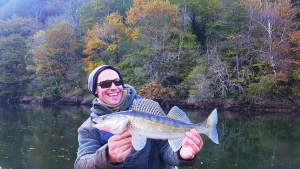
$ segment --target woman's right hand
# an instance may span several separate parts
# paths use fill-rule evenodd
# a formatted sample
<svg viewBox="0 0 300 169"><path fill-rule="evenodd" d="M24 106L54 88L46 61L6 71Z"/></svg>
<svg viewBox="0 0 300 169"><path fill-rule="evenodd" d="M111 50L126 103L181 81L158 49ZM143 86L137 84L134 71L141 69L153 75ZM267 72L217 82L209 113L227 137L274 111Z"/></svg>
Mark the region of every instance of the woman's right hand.
<svg viewBox="0 0 300 169"><path fill-rule="evenodd" d="M113 164L114 163L120 163L124 161L126 157L130 154L132 147L132 141L131 143L132 138L130 132L127 130L122 133L117 135L113 135L108 141L108 161Z"/></svg>

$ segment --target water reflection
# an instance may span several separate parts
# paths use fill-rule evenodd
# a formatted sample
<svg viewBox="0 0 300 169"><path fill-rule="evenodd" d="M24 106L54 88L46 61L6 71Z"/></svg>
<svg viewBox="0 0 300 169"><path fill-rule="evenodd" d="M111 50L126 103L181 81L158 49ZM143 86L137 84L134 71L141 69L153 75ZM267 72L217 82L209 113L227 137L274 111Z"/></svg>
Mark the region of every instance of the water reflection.
<svg viewBox="0 0 300 169"><path fill-rule="evenodd" d="M213 144L207 137L203 136L205 145L198 157L196 168L206 168L227 169L237 168L242 169L246 168L261 169L269 168L276 169L298 169L300 166L300 148L299 144L300 138L299 121L299 117L293 114L279 113L261 113L245 112L241 113L231 112L221 112L219 114L219 122L217 127L219 135L220 144L218 145ZM190 117L196 122L203 121L210 112L202 112L202 116L192 111L187 111Z"/></svg>
<svg viewBox="0 0 300 169"><path fill-rule="evenodd" d="M215 144L204 135L203 136L205 144L194 166L181 168L234 169L283 169L299 169L300 163L300 122L299 117L293 114L281 113L276 114L259 112L231 112L219 111L219 122L217 127L219 135L219 145ZM21 169L48 169L52 168L63 169L73 168L74 161L76 157L77 148L78 144L77 139L77 129L89 115L90 112L89 107L33 107L29 105L13 106L5 106L1 105L0 110L0 165L2 168ZM185 110L193 123L203 122L212 111Z"/></svg>
<svg viewBox="0 0 300 169"><path fill-rule="evenodd" d="M76 158L77 146L77 128L88 115L82 108L74 107L61 108L53 107L41 107L19 106L12 107L1 107L0 112L1 117L0 118L0 165L2 168L23 169L32 169L69 168L73 168L74 159Z"/></svg>

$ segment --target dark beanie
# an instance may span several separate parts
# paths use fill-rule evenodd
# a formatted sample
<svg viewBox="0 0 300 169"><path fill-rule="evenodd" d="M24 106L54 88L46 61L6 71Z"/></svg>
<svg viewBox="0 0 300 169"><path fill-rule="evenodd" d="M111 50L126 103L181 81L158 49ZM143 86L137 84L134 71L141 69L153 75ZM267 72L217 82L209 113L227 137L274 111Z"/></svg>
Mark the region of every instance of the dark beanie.
<svg viewBox="0 0 300 169"><path fill-rule="evenodd" d="M118 70L114 67L110 65L104 65L99 67L98 67L91 72L88 79L88 88L96 98L97 97L99 96L96 94L95 93L97 86L97 79L99 75L103 70L107 69L111 69L118 73L119 77L122 82L124 88L124 84L122 76Z"/></svg>

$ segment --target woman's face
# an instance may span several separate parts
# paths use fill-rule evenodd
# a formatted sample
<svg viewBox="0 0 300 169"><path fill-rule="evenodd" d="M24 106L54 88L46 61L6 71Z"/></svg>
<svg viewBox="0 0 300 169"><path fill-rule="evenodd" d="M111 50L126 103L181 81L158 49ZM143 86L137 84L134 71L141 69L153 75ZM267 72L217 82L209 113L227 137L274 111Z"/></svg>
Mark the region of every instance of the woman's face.
<svg viewBox="0 0 300 169"><path fill-rule="evenodd" d="M102 88L101 86L97 85L96 91L95 94L98 94L98 98L103 102L107 104L114 105L120 103L120 102L122 98L123 91L123 87L122 85L116 86L113 82L112 85L110 87L106 88ZM97 83L99 83L108 80L114 80L118 78L120 78L118 74L118 73L111 69L104 69L99 75L97 79Z"/></svg>

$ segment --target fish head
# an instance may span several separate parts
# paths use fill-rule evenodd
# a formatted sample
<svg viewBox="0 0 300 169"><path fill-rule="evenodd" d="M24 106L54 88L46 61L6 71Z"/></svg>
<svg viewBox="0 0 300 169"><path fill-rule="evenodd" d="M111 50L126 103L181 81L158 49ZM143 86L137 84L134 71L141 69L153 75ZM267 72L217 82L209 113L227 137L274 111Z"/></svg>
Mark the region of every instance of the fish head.
<svg viewBox="0 0 300 169"><path fill-rule="evenodd" d="M129 120L128 119L125 115L119 114L107 114L109 115L100 116L96 118L95 118L92 120L98 124L93 124L93 127L97 128L97 129L109 132L115 134L120 134L126 130L128 129Z"/></svg>

